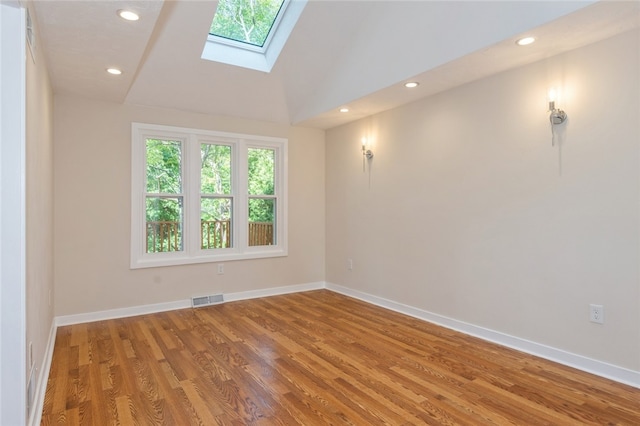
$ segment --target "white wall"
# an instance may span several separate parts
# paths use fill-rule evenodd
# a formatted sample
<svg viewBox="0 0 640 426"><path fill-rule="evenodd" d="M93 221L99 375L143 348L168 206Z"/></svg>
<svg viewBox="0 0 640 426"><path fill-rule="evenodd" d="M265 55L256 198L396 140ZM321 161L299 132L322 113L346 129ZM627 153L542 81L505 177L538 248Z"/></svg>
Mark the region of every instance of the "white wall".
<svg viewBox="0 0 640 426"><path fill-rule="evenodd" d="M640 372L639 189L640 94L640 34L635 31L540 62L487 78L327 132L326 220L327 224L326 281L444 316ZM552 146L545 99L550 86L561 90L560 105L570 117L562 132L560 145ZM360 138L370 136L374 153L370 174L362 172ZM588 322L588 306L591 302L605 306L605 325ZM353 258L354 270L346 270L347 258Z"/></svg>
<svg viewBox="0 0 640 426"><path fill-rule="evenodd" d="M48 341L53 321L53 302L49 295L53 293L53 198L53 94L43 52L38 48L41 44L37 38L34 50L27 48L26 67L26 325L26 339L27 375L33 370L33 387L45 387L47 378L43 374ZM40 34L35 14L31 14L36 37ZM32 343L32 357L30 361L29 343Z"/></svg>
<svg viewBox="0 0 640 426"><path fill-rule="evenodd" d="M180 111L93 101L76 97L56 95L54 108L55 238L55 314L59 316L185 300L193 296L216 293L232 293L324 281L324 213L324 132L320 131L231 118L211 116ZM225 262L224 275L217 275L215 264L206 264L129 270L130 222L130 182L131 122L140 122L289 138L289 257Z"/></svg>

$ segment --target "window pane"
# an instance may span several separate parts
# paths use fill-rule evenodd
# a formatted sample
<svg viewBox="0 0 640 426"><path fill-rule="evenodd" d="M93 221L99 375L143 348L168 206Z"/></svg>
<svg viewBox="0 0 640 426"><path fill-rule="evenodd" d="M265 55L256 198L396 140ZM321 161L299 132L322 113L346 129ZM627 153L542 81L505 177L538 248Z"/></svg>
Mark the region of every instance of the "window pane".
<svg viewBox="0 0 640 426"><path fill-rule="evenodd" d="M284 0L220 0L210 28L210 34L244 43L250 44L262 47L264 44L280 10Z"/></svg>
<svg viewBox="0 0 640 426"><path fill-rule="evenodd" d="M231 194L231 146L223 145L205 144L201 144L201 192L205 194Z"/></svg>
<svg viewBox="0 0 640 426"><path fill-rule="evenodd" d="M276 200L271 198L267 199L261 198L249 198L249 246L275 245L274 236L275 210Z"/></svg>
<svg viewBox="0 0 640 426"><path fill-rule="evenodd" d="M146 139L146 191L149 193L182 193L182 184L181 173L182 169L181 158L181 141Z"/></svg>
<svg viewBox="0 0 640 426"><path fill-rule="evenodd" d="M275 150L271 149L255 148L248 148L248 190L250 195L273 195L275 183Z"/></svg>
<svg viewBox="0 0 640 426"><path fill-rule="evenodd" d="M227 248L232 247L231 223L232 213L232 198L201 198L201 248L206 249Z"/></svg>
<svg viewBox="0 0 640 426"><path fill-rule="evenodd" d="M146 197L146 253L183 251L182 232L182 223L183 201L182 197L172 198Z"/></svg>

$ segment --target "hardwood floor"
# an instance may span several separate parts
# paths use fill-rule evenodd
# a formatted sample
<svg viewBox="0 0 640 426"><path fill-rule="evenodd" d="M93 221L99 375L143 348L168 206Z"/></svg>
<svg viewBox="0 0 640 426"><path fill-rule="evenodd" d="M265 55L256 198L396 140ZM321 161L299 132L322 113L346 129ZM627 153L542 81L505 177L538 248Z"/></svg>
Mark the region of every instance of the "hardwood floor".
<svg viewBox="0 0 640 426"><path fill-rule="evenodd" d="M58 330L41 423L45 425L60 423L90 425L132 424L199 425L311 425L334 424L368 425L451 424L470 425L493 424L542 425L615 424L640 425L640 390L496 345L324 290L322 290L176 311L62 327Z"/></svg>

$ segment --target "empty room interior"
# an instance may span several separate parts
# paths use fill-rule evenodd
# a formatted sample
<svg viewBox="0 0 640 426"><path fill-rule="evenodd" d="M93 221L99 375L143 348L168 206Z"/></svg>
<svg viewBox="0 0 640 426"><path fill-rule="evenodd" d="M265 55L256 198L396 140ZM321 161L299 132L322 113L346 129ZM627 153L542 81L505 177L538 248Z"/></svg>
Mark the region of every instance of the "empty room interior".
<svg viewBox="0 0 640 426"><path fill-rule="evenodd" d="M0 3L2 168L0 406L0 424L640 424L640 2L634 1L354 1L295 0L7 1Z"/></svg>

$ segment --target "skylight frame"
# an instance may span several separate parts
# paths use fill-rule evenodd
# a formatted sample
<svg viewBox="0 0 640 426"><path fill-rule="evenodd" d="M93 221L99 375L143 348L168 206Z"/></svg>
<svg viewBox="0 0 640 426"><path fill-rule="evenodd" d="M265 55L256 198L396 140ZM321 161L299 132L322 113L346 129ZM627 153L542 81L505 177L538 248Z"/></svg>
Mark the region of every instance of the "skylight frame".
<svg viewBox="0 0 640 426"><path fill-rule="evenodd" d="M270 72L307 3L307 0L286 0L287 6L278 13L278 26L273 26L263 47L255 49L257 46L245 43L236 43L229 39L208 34L201 57L203 59L264 72Z"/></svg>
<svg viewBox="0 0 640 426"><path fill-rule="evenodd" d="M277 31L283 16L285 15L287 8L291 1L292 0L284 0L279 9L271 25L265 41L261 46L248 42L237 40L231 38L209 33L208 40L212 42L226 45L241 49L262 53L266 52L274 36Z"/></svg>

